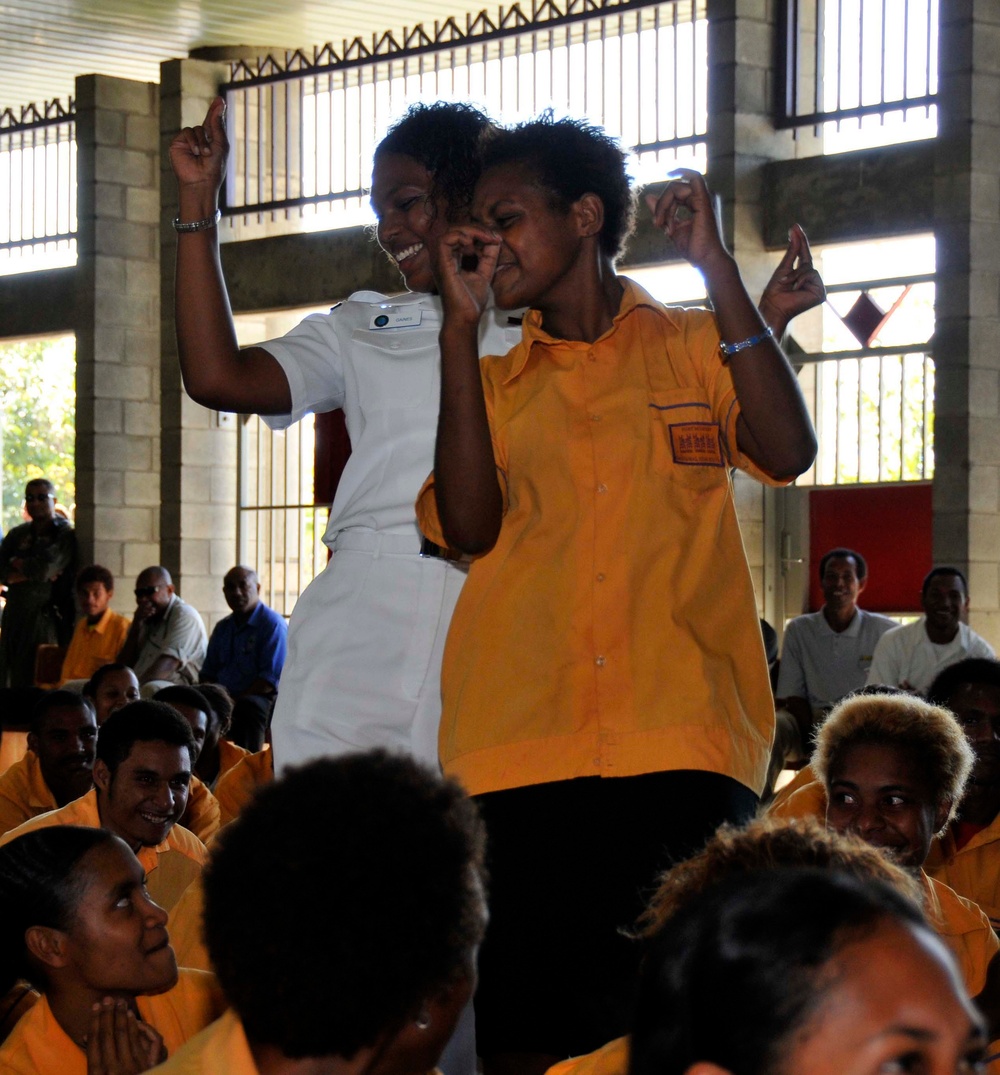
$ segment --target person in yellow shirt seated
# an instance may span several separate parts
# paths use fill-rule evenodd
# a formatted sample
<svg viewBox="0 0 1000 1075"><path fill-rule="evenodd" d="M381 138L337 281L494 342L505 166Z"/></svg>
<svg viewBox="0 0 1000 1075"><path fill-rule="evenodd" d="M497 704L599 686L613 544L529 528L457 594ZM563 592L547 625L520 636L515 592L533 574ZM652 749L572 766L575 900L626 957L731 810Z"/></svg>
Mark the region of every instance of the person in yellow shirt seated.
<svg viewBox="0 0 1000 1075"><path fill-rule="evenodd" d="M863 882L841 871L793 868L768 871L718 882L666 922L647 954L631 1036L630 1075L873 1075L897 1071L945 1075L981 1070L986 1041L984 1021L964 993L952 958L914 903L878 880Z"/></svg>
<svg viewBox="0 0 1000 1075"><path fill-rule="evenodd" d="M124 643L131 621L126 617L113 611L109 606L114 593L114 577L107 568L96 564L81 569L76 579L76 596L83 617L77 621L62 667L60 686L70 681L87 681L103 665L114 662Z"/></svg>
<svg viewBox="0 0 1000 1075"><path fill-rule="evenodd" d="M199 683L196 689L203 695L214 712L219 724L218 753L218 774L212 786L213 793L225 775L245 757L252 752L231 739L234 708L234 700L225 687L216 683Z"/></svg>
<svg viewBox="0 0 1000 1075"><path fill-rule="evenodd" d="M0 850L0 991L18 977L33 983L43 996L18 1021L0 1049L0 1070L7 1075L79 1075L146 1071L223 1012L225 1002L212 976L200 971L179 971L166 929L166 913L152 901L145 887L143 868L125 842L105 829L62 826L25 833Z"/></svg>
<svg viewBox="0 0 1000 1075"><path fill-rule="evenodd" d="M186 809L194 751L193 736L187 723L170 705L140 700L113 713L99 731L93 774L95 788L60 809L39 815L0 837L0 848L26 832L58 825L80 825L106 828L126 841L143 866L151 896L169 911L208 858L204 843L177 823Z"/></svg>
<svg viewBox="0 0 1000 1075"><path fill-rule="evenodd" d="M57 690L42 696L32 712L27 754L0 776L0 836L33 817L58 808L85 794L91 788L97 733L96 717L90 701L71 691Z"/></svg>
<svg viewBox="0 0 1000 1075"><path fill-rule="evenodd" d="M833 709L819 731L811 765L826 791L828 826L839 832L856 834L913 873L922 885L928 918L959 963L970 996L976 999L989 1020L993 1038L1000 1036L1000 945L987 916L974 904L923 871L934 838L955 818L974 759L973 752L952 713L908 695L862 695L849 698Z"/></svg>
<svg viewBox="0 0 1000 1075"><path fill-rule="evenodd" d="M928 693L929 700L952 711L975 753L975 763L956 817L933 844L925 868L928 873L979 905L990 918L995 930L1000 928L1000 661L970 657L951 666L937 676Z"/></svg>
<svg viewBox="0 0 1000 1075"><path fill-rule="evenodd" d="M485 928L483 877L484 834L477 811L460 787L406 757L378 751L314 761L261 790L245 812L216 839L211 867L205 874L205 935L211 959L232 1009L155 1070L163 1075L271 1075L324 1071L376 1075L428 1075L436 1064L473 990L475 952Z"/></svg>

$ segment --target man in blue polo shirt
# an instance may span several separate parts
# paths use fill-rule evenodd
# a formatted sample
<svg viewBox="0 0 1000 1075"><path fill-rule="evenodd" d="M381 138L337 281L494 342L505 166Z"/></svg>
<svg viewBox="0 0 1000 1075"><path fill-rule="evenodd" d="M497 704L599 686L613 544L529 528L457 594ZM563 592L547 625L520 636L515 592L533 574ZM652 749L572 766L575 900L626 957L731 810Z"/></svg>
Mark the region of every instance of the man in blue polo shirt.
<svg viewBox="0 0 1000 1075"><path fill-rule="evenodd" d="M235 701L230 739L249 750L261 750L286 655L287 627L284 618L259 600L260 582L253 568L239 565L232 568L224 577L223 594L232 614L219 622L213 629L199 681L219 683L227 689Z"/></svg>

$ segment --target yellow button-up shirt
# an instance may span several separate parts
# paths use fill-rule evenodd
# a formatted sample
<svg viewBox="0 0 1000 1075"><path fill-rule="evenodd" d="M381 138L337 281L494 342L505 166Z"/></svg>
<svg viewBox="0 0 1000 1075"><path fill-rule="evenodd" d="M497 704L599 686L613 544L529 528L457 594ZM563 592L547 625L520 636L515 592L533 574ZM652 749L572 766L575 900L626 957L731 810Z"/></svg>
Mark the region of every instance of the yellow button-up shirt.
<svg viewBox="0 0 1000 1075"><path fill-rule="evenodd" d="M502 529L494 548L473 563L453 618L443 665L442 762L473 794L583 776L628 776L663 770L692 769L726 774L758 792L763 784L775 720L753 589L737 520L729 469L733 465L773 484L737 447L739 407L729 371L721 361L718 329L711 313L667 308L625 279L625 293L612 328L594 343L557 340L542 331L538 312L526 316L522 343L505 356L485 358L481 365L486 405L504 504ZM431 474L417 501L422 532L443 544Z"/></svg>
<svg viewBox="0 0 1000 1075"><path fill-rule="evenodd" d="M28 750L23 758L11 765L0 777L0 836L35 816L56 809L58 805L43 776L39 759L33 751Z"/></svg>

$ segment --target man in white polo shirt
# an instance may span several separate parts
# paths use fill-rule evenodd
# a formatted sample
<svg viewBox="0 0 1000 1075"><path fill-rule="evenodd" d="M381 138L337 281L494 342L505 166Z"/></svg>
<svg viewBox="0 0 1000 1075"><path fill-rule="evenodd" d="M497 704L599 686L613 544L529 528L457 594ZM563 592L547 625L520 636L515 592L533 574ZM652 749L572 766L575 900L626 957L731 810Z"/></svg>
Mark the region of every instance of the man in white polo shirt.
<svg viewBox="0 0 1000 1075"><path fill-rule="evenodd" d="M782 760L805 760L810 750L813 727L844 696L863 686L880 636L898 625L891 618L859 609L856 601L867 583L867 563L861 554L849 548L833 548L822 557L818 570L825 604L818 612L795 617L786 627L776 692L778 705L776 749Z"/></svg>

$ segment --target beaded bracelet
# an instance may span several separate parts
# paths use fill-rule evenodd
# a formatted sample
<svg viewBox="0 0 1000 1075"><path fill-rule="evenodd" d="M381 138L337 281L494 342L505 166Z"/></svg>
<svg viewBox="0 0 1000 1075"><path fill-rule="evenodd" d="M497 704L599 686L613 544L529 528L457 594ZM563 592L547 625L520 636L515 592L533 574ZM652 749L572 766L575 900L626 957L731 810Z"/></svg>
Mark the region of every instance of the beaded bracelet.
<svg viewBox="0 0 1000 1075"><path fill-rule="evenodd" d="M213 215L198 221L186 223L182 223L179 216L173 219L172 225L176 232L196 232L206 230L216 226L221 218L221 210L217 209Z"/></svg>
<svg viewBox="0 0 1000 1075"><path fill-rule="evenodd" d="M723 358L728 358L737 353L743 350L757 345L774 336L772 328L768 326L765 331L734 344L728 344L721 340L719 345Z"/></svg>

